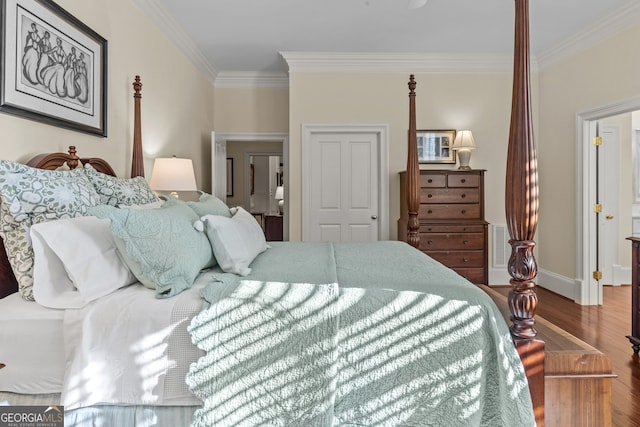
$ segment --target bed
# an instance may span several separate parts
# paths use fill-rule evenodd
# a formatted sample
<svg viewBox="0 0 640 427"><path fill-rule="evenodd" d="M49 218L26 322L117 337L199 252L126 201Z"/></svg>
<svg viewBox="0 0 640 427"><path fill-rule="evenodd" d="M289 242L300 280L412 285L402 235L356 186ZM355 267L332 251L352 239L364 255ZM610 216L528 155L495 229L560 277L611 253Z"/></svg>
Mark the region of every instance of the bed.
<svg viewBox="0 0 640 427"><path fill-rule="evenodd" d="M156 203L139 181L144 198L117 200L114 207L93 202L80 214L65 212L53 221L33 221L34 254L57 250L50 225L79 217L95 217L95 221L75 228L68 238L75 242L96 241L94 229L107 226L115 236L109 247L114 265L126 265L118 287L97 294L74 280L59 292L41 293L50 308L17 299L18 287L24 295L6 255L1 259L0 340L0 400L12 404L65 405L65 426L104 423L112 425L430 425L534 425L543 421L543 344L536 339L533 240L537 218L537 183L528 91L528 1L517 0L513 107L508 157L507 218L513 249L509 266L513 288L509 298L512 322L509 329L497 307L484 291L415 249L420 241L417 226L418 167L415 138L415 79L410 79L409 155L407 165L410 246L402 242L379 242L372 244L290 243L262 242L246 224L240 228L254 255L238 261L222 249L217 233L226 233L243 212L228 212L210 197L190 205L170 199L161 207L133 208ZM144 227L163 209L190 218L189 237L182 245L202 247L189 261L199 257L208 243L219 266L203 255L196 273L158 274L123 258L131 257L140 264L157 260L132 256L136 249L125 234L129 215L148 240L139 252L145 254L163 244L156 231ZM99 176L98 196L113 197L112 186L122 184L102 159L80 158L72 147L69 152L37 156L27 164L62 177ZM62 258L84 256L91 251L69 245L64 255L57 254L51 265L35 262L33 276L80 277L93 273ZM50 337L34 343L28 351L49 374L48 380L29 368L33 362L6 351L9 343L36 332ZM143 177L139 115L141 83L138 77L134 83L135 115L132 177ZM4 218L11 204L3 202L3 219L15 227L19 221ZM5 240L10 259L17 242ZM65 164L71 171L53 171ZM33 310L19 308L31 303ZM24 377L9 380L9 374Z"/></svg>

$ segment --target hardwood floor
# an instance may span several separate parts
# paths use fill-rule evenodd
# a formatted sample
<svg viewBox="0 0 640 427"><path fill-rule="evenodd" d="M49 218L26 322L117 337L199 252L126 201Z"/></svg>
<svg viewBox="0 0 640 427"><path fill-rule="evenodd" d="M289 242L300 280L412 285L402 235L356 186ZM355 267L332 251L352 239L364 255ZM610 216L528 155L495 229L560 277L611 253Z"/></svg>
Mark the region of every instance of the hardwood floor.
<svg viewBox="0 0 640 427"><path fill-rule="evenodd" d="M542 288L538 288L539 304L537 314L608 355L611 359L613 370L617 377L613 381L613 414L612 418L613 426L620 427L640 427L640 359L633 351L631 345L626 336L631 333L631 286L605 286L603 290L604 305L600 306L581 306L566 298ZM506 295L509 287L495 287L497 291Z"/></svg>

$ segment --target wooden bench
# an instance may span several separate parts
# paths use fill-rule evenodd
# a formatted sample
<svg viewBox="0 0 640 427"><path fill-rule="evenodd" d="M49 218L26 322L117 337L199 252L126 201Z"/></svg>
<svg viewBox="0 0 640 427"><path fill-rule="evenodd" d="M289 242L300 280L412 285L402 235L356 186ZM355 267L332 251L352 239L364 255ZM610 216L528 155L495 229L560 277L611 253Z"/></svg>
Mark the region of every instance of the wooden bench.
<svg viewBox="0 0 640 427"><path fill-rule="evenodd" d="M612 379L617 376L612 372L611 362L608 356L541 317L536 316L536 328L539 338L545 342L545 427L568 427L572 426L587 427L606 427L612 425ZM484 285L480 285L496 303L507 320L510 316L506 296Z"/></svg>

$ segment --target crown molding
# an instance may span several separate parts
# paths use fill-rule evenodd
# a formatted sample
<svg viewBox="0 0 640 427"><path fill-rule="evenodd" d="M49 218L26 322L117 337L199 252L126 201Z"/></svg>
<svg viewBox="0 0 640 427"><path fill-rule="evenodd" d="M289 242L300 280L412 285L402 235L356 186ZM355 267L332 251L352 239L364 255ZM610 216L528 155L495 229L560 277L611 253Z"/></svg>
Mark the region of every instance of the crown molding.
<svg viewBox="0 0 640 427"><path fill-rule="evenodd" d="M287 88L289 85L289 79L287 74L283 72L234 72L223 71L219 72L215 81L215 87L230 88Z"/></svg>
<svg viewBox="0 0 640 427"><path fill-rule="evenodd" d="M213 85L218 74L218 70L211 63L188 35L175 20L164 6L153 0L132 0L141 10L165 35L205 76Z"/></svg>
<svg viewBox="0 0 640 427"><path fill-rule="evenodd" d="M537 60L539 69L543 69L572 55L580 52L602 41L607 38L628 28L636 24L640 23L640 2L636 1L631 2L621 7L597 21L597 23L588 28L573 35L556 45L544 51L537 55Z"/></svg>
<svg viewBox="0 0 640 427"><path fill-rule="evenodd" d="M294 72L378 72L383 73L410 72L455 72L459 73L474 72L511 72L513 68L513 55L485 54L443 54L421 53L395 53L389 52L381 53L345 52L279 52L288 64L290 74ZM534 58L532 60L532 71L537 68Z"/></svg>

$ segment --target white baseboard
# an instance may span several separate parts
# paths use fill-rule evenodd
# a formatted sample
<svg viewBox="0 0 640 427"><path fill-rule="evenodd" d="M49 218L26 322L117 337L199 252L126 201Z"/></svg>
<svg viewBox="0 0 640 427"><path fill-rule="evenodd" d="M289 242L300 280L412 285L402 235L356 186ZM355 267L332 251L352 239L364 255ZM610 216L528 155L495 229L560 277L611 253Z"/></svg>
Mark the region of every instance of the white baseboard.
<svg viewBox="0 0 640 427"><path fill-rule="evenodd" d="M489 282L488 284L489 286L502 285L508 285L511 278L506 268L489 268L489 272L488 277Z"/></svg>
<svg viewBox="0 0 640 427"><path fill-rule="evenodd" d="M539 269L535 282L539 284L546 289L566 297L574 301L576 297L576 289L580 289L580 284L574 280L551 272L543 269ZM508 273L507 269L499 269L493 268L489 270L489 286L504 285L509 285L511 277Z"/></svg>
<svg viewBox="0 0 640 427"><path fill-rule="evenodd" d="M631 271L631 267L623 267L619 265L613 265L612 271L613 275L613 285L618 286L624 284L631 284L631 279L632 275Z"/></svg>
<svg viewBox="0 0 640 427"><path fill-rule="evenodd" d="M576 280L539 268L536 282L546 289L554 292L572 300L575 301L577 293L580 293L576 291L580 289L580 283Z"/></svg>

